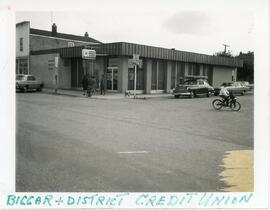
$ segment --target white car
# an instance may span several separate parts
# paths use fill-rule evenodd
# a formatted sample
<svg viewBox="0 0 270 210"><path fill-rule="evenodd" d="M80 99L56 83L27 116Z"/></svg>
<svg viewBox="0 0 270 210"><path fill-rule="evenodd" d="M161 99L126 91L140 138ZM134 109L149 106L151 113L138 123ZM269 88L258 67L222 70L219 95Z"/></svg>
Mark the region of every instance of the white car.
<svg viewBox="0 0 270 210"><path fill-rule="evenodd" d="M16 91L21 91L28 92L26 91L31 90L42 91L42 89L44 86L43 82L36 80L36 78L32 75L17 74L16 77Z"/></svg>

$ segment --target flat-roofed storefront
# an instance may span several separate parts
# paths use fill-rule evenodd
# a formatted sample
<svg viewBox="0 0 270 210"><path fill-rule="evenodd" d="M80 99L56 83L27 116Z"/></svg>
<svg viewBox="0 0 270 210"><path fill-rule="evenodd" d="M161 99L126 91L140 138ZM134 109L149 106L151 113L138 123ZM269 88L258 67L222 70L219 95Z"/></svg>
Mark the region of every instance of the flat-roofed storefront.
<svg viewBox="0 0 270 210"><path fill-rule="evenodd" d="M42 54L59 53L60 59L71 61L64 67L71 70L63 69L62 74L70 74L65 76L66 80L65 84L69 83L71 88L81 88L81 81L84 74L89 74L95 77L97 83L96 87L99 87L101 76L104 75L106 79L106 87L107 91L116 92L132 92L136 89L137 93L168 93L179 83L183 82L186 78L194 78L198 77L207 79L210 84L215 84L221 80L227 81L231 81L235 78L237 67L242 67L242 62L234 58L226 58L174 50L120 42L116 43L103 44L92 46L91 45L65 48L40 51L35 51L31 54L35 56ZM82 59L82 48L92 49L96 51L96 58L93 60ZM133 54L137 54L141 60L142 64L136 67L136 75L134 65L130 65L129 59L132 59ZM136 82L136 87L135 89L135 80Z"/></svg>

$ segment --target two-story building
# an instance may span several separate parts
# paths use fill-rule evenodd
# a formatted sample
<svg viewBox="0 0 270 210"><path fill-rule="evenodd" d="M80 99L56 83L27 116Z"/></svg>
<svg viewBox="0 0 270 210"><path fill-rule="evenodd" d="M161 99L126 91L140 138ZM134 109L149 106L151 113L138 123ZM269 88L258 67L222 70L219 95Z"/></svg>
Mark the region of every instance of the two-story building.
<svg viewBox="0 0 270 210"><path fill-rule="evenodd" d="M101 42L89 37L87 31L84 36L80 36L68 34L60 33L57 32L57 27L54 23L52 26L52 31L41 30L32 28L30 28L30 21L25 21L16 24L16 73L21 73L26 74L30 72L31 60L30 52L32 51L49 49L58 48L71 47L78 46L82 46L90 44L94 45L95 44L100 44Z"/></svg>

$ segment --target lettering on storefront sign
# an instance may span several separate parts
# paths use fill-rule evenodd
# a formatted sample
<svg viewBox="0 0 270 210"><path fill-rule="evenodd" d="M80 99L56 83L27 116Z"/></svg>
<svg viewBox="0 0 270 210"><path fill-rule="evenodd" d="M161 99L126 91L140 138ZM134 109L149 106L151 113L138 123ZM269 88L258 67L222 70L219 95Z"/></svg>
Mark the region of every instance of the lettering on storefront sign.
<svg viewBox="0 0 270 210"><path fill-rule="evenodd" d="M85 59L95 60L96 58L96 51L95 50L87 49L82 49L82 58Z"/></svg>
<svg viewBox="0 0 270 210"><path fill-rule="evenodd" d="M55 60L53 59L49 59L48 62L48 70L54 70L55 64Z"/></svg>
<svg viewBox="0 0 270 210"><path fill-rule="evenodd" d="M132 59L128 59L128 68L134 68L135 65L137 65L141 68L143 64L143 63L142 59L136 60Z"/></svg>

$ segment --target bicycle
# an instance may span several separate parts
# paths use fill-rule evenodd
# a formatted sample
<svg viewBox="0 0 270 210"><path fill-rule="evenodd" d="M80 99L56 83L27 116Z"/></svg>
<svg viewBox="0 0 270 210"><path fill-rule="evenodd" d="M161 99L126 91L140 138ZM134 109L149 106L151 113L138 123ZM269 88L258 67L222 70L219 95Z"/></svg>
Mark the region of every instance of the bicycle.
<svg viewBox="0 0 270 210"><path fill-rule="evenodd" d="M241 104L238 102L236 97L232 95L230 95L228 100L227 102L223 99L224 100L220 99L217 99L213 100L212 105L215 110L219 110L223 107L227 107L231 108L232 111L239 111L241 108Z"/></svg>

